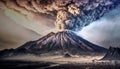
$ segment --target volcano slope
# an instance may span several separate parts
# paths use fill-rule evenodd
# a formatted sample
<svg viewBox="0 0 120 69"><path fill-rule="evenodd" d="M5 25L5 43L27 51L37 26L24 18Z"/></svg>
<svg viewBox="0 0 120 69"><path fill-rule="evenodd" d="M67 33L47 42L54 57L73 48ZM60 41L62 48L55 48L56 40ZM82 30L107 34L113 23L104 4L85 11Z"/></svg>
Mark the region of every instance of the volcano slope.
<svg viewBox="0 0 120 69"><path fill-rule="evenodd" d="M103 53L107 50L105 48L95 45L91 43L80 37L74 33L70 31L60 31L62 32L54 33L52 32L45 36L35 41L32 41L28 42L21 46L15 49L9 50L4 50L0 52L1 57L13 56L17 55L30 54L42 56L45 55L64 55L66 52L73 55L89 55L95 53Z"/></svg>

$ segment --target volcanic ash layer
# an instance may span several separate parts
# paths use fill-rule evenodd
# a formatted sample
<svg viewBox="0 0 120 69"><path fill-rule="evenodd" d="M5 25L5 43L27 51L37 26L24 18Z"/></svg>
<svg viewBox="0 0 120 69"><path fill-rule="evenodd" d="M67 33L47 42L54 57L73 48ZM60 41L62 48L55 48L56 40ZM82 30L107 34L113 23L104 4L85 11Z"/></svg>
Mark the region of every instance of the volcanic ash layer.
<svg viewBox="0 0 120 69"><path fill-rule="evenodd" d="M107 50L105 48L95 45L76 35L76 34L70 31L60 31L62 32L54 33L52 32L45 36L35 41L31 41L26 43L22 46L21 46L18 48L12 50L2 51L2 54L0 51L0 55L3 56L8 56L19 55L28 54L32 54L41 56L46 55L65 55L67 53L74 55L89 55L95 53L103 53Z"/></svg>
<svg viewBox="0 0 120 69"><path fill-rule="evenodd" d="M58 29L62 30L67 29L75 31L81 30L83 27L87 26L94 21L98 20L99 19L105 15L107 13L116 8L120 6L120 0L0 0L0 6L3 6L1 7L0 8L7 11L6 9L10 9L20 14L25 15L23 16L29 19L32 19L33 21L34 17L38 19L38 16L43 17L43 16L47 18L48 20L50 16L50 19L53 18L52 20L55 21L55 25L56 25ZM41 24L45 24L43 23L40 21ZM53 25L52 22L51 25ZM37 14L37 18L36 16ZM54 19L55 18L57 19Z"/></svg>

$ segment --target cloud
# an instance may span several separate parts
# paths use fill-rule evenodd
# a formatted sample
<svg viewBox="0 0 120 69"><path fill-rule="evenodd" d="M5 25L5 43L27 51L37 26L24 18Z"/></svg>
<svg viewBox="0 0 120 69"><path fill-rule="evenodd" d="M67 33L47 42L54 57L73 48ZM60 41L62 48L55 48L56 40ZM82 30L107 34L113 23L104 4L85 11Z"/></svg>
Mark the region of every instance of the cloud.
<svg viewBox="0 0 120 69"><path fill-rule="evenodd" d="M34 14L33 17L26 18L23 14L19 14L21 13L15 11L11 9L5 8L7 9L3 9L3 13L4 11L3 15L4 14L8 17L14 21L18 24L24 26L26 28L36 32L37 33L41 35L45 35L52 31L55 31L55 27L53 23L55 21L54 18L51 17L51 19L49 16L41 14L40 15Z"/></svg>
<svg viewBox="0 0 120 69"><path fill-rule="evenodd" d="M120 30L120 20L119 22L120 18L120 9L118 6L118 8L114 10L109 13L104 17L99 20L94 22L88 26L83 29L83 30L79 32L79 36L80 35L86 39L94 43L108 48L109 46L120 47L120 43L119 45L120 39L120 35L119 37L120 33L119 34Z"/></svg>
<svg viewBox="0 0 120 69"><path fill-rule="evenodd" d="M98 19L104 15L106 13L112 9L113 9L120 4L120 1L118 0L1 0L0 2L6 6L6 7L15 11L19 13L20 14L22 14L29 19L30 19L34 17L34 14L36 17L36 14L40 16L42 16L39 14L43 14L55 17L57 16L56 21L51 24L55 23L55 24L58 28L59 29L63 29L61 30L67 29L72 30L76 31L74 30L79 30L83 28L83 27L88 25L92 22ZM61 15L65 12L67 12L63 15L67 15L65 19L61 18L63 19L59 18L64 16ZM45 24L43 23L39 24L41 25Z"/></svg>

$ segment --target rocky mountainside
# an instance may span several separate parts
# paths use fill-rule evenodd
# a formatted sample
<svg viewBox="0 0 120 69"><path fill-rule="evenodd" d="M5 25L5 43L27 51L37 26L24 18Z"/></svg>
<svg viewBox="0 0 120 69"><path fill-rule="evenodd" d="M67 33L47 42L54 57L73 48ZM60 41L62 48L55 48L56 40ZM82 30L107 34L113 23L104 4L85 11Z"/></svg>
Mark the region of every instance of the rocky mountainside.
<svg viewBox="0 0 120 69"><path fill-rule="evenodd" d="M71 54L74 55L85 55L93 53L102 53L106 51L106 49L104 48L93 44L80 37L74 33L70 31L60 31L62 32L54 33L52 32L45 36L35 41L32 41L28 42L21 46L15 49L9 50L4 50L0 52L0 54L2 57L5 56L19 55L22 54L32 54L41 56L42 55L64 55L66 52Z"/></svg>
<svg viewBox="0 0 120 69"><path fill-rule="evenodd" d="M102 60L120 60L120 48L110 47L108 51L104 57L103 56Z"/></svg>

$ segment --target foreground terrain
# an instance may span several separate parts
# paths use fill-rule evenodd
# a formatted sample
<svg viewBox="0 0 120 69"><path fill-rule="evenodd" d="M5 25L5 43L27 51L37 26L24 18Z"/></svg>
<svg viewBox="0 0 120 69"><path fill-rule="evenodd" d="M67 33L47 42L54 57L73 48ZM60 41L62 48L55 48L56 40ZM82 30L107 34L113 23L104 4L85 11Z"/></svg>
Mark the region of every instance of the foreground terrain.
<svg viewBox="0 0 120 69"><path fill-rule="evenodd" d="M108 61L104 62L106 61L98 61L102 56L97 56L93 57L89 56L77 57L71 57L67 58L60 56L43 57L41 57L29 56L24 56L24 58L22 57L13 57L2 60L1 58L0 63L0 69L118 69L120 68L120 64L112 61L113 62L109 61L108 63ZM93 61L94 60L95 60L97 61Z"/></svg>

